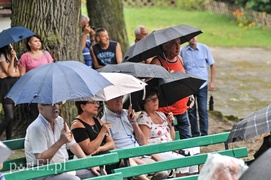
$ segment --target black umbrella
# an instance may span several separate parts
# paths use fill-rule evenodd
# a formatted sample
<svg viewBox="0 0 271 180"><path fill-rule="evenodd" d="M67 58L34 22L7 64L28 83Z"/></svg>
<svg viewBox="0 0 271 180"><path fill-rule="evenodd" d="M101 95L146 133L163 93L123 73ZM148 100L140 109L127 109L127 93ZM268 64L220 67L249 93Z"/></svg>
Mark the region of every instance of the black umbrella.
<svg viewBox="0 0 271 180"><path fill-rule="evenodd" d="M205 80L177 71L178 72L170 73L170 78L153 79L147 82L148 86L146 86L146 90L148 90L148 88L154 88L158 91L159 97L159 107L165 107L170 105L183 98L193 94L197 93L202 84L206 81ZM142 110L141 107L142 99L144 99L144 91L139 91L131 94L132 103L133 105L133 110L134 108L136 112ZM126 102L124 104L124 108L127 108L129 104L130 103Z"/></svg>
<svg viewBox="0 0 271 180"><path fill-rule="evenodd" d="M159 105L160 107L164 107L172 104L181 99L193 94L197 93L202 84L206 81L205 80L198 78L194 76L183 73L179 71L172 73L170 78L157 79L159 80L159 85L155 88L157 88L160 95L159 98ZM151 82L147 83L153 86Z"/></svg>
<svg viewBox="0 0 271 180"><path fill-rule="evenodd" d="M227 142L234 142L244 140L263 134L271 131L271 104L256 112L245 118L241 121L234 125L228 138Z"/></svg>
<svg viewBox="0 0 271 180"><path fill-rule="evenodd" d="M98 69L98 72L112 72L128 74L138 78L166 78L170 76L170 74L166 69L161 66L160 66L153 64L136 63L130 62L124 62L126 63L114 64L109 64L100 69Z"/></svg>
<svg viewBox="0 0 271 180"><path fill-rule="evenodd" d="M249 167L240 178L239 180L254 180L256 179L267 180L271 179L270 162L271 153L271 149L269 149L257 159L253 162L252 163Z"/></svg>
<svg viewBox="0 0 271 180"><path fill-rule="evenodd" d="M174 39L179 38L181 39L181 43L184 43L188 41L199 34L203 32L202 31L193 27L186 25L181 24L183 25L174 26L167 28L155 31L154 31L133 45L128 48L124 56L124 61L136 62L140 62L149 58L163 53L162 49L160 45L161 45Z"/></svg>

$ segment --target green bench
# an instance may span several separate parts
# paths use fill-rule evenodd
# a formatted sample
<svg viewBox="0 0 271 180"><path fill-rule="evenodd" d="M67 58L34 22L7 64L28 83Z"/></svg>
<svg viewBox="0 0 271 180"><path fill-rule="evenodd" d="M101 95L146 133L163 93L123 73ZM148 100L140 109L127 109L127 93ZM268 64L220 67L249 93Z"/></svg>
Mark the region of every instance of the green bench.
<svg viewBox="0 0 271 180"><path fill-rule="evenodd" d="M116 153L118 157L117 159L123 159L127 162L129 158L134 157L151 154L182 149L194 147L212 145L214 144L225 143L228 137L229 132L224 133L214 134L211 135L180 140L180 139L175 140L171 142L135 147L135 148L112 150L109 155L113 154L113 157ZM114 170L114 173L106 176L94 177L97 179L101 178L116 179L120 179L127 178L135 176L142 174L146 174L158 171L169 169L174 169L178 167L187 166L204 164L207 154L200 154L194 156L186 157L174 160L169 160L136 166L119 168ZM25 157L19 158L11 159L5 162L4 166L2 171L12 170L16 167L25 167L23 166L26 162ZM19 139L4 141L4 142L10 149L15 150L24 148L24 138ZM230 156L237 157L243 157L247 156L247 148L242 148L240 149L233 149L219 152L219 153L225 153ZM82 160L77 158L77 160L73 160L67 162L76 164ZM27 169L22 171L23 168L18 172L23 172L28 174L33 171ZM197 179L197 175L193 176L189 176L187 180ZM72 167L67 171L73 170L78 166ZM7 177L12 176L7 173ZM97 161L102 165L101 161ZM60 173L63 171L59 171L56 173ZM48 172L50 176L52 172ZM100 156L90 157L95 158ZM42 174L43 177L47 175Z"/></svg>
<svg viewBox="0 0 271 180"><path fill-rule="evenodd" d="M75 159L60 163L51 164L29 168L25 167L16 171L13 171L8 173L4 173L4 177L8 180L25 179L29 179L47 176L66 172L76 170L88 168L98 166L102 167L105 165L119 162L119 158L117 153L109 153L107 154L102 155L87 157L85 158ZM112 177L120 177L122 173L118 173L118 174L107 175L103 175L96 178L97 179L112 179Z"/></svg>
<svg viewBox="0 0 271 180"><path fill-rule="evenodd" d="M187 139L177 140L160 144L155 144L137 147L133 148L113 150L110 152L117 152L120 159L124 159L126 161L130 158L145 155L182 149L194 147L198 147L222 143L226 142L229 135L229 131L225 133L213 134L211 135ZM171 169L174 169L178 167L183 167L187 166L204 164L205 160L206 160L207 154L201 154L193 156L187 157L177 159L158 162L136 166L132 166L119 168L114 170L114 172L121 172L124 178L128 178L142 174L148 174L154 172ZM234 157L244 157L248 156L247 148L242 148L240 149L233 149L219 152L222 153L226 153ZM199 162L194 159L201 158ZM237 154L240 152L240 156ZM196 161L198 163L192 163ZM176 164L173 163L176 162ZM226 143L225 146L226 148Z"/></svg>
<svg viewBox="0 0 271 180"><path fill-rule="evenodd" d="M126 178L136 176L140 174L148 174L148 173L160 171L173 169L181 167L185 167L189 166L196 165L204 164L207 158L207 153L203 154L200 154L181 158L162 161L156 162L149 164L144 164L137 166L132 166L115 169L114 172L118 173L121 172L123 177ZM246 157L248 154L246 146L241 148L239 148L221 151L215 152L220 154L234 157L239 158ZM189 180L190 176L186 177L182 177L183 179L188 178ZM179 178L174 178L177 179L181 179Z"/></svg>
<svg viewBox="0 0 271 180"><path fill-rule="evenodd" d="M26 163L26 159L25 157L22 157L18 158L10 159L4 162L3 165L2 172L11 170L16 169L20 167L24 167ZM15 139L3 141L4 144L12 150L20 150L24 149L24 138L18 138L20 139Z"/></svg>

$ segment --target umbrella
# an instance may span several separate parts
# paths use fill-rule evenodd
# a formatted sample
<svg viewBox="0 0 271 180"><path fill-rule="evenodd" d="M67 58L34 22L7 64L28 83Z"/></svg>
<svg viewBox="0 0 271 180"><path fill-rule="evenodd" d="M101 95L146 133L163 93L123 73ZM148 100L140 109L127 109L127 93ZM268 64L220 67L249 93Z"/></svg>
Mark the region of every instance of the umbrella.
<svg viewBox="0 0 271 180"><path fill-rule="evenodd" d="M254 180L256 179L269 180L271 176L270 166L270 162L269 162L271 154L271 149L269 149L257 159L253 162L252 163L246 171L240 178L239 180Z"/></svg>
<svg viewBox="0 0 271 180"><path fill-rule="evenodd" d="M158 91L159 97L159 107L163 107L168 106L183 98L196 93L204 82L205 82L205 80L198 78L194 76L183 73L179 71L171 73L169 78L153 79L147 82L148 84L147 89L150 88L154 88ZM140 103L144 97L144 92L140 91L141 92L136 92L131 94L131 96L133 107L136 111L140 111ZM127 102L125 102L123 107L127 108L128 106Z"/></svg>
<svg viewBox="0 0 271 180"><path fill-rule="evenodd" d="M131 75L135 77L142 78L165 78L170 76L169 72L164 68L161 66L160 66L153 64L134 63L132 62L124 62L126 63L114 64L109 64L98 70L100 72L114 72L127 74Z"/></svg>
<svg viewBox="0 0 271 180"><path fill-rule="evenodd" d="M0 48L6 46L10 44L15 43L25 38L29 37L33 35L35 35L36 34L27 28L20 26L17 27L12 27L8 29L4 30L0 33Z"/></svg>
<svg viewBox="0 0 271 180"><path fill-rule="evenodd" d="M72 100L78 98L84 97L93 96L102 89L112 84L100 74L94 70L82 63L77 61L55 61L55 62L46 64L38 67L28 72L19 79L13 86L7 95L7 96L13 100L15 104L28 103L35 103L54 104L63 101L68 100Z"/></svg>
<svg viewBox="0 0 271 180"><path fill-rule="evenodd" d="M137 91L144 89L144 88L147 84L144 82L130 75L119 73L101 73L102 77L103 76L113 84L113 85L105 87L105 88L97 93L93 99L97 101L107 101L114 98L121 96Z"/></svg>
<svg viewBox="0 0 271 180"><path fill-rule="evenodd" d="M199 34L203 32L202 31L193 27L187 25L181 24L183 25L174 26L167 28L155 31L154 31L147 36L128 48L124 56L124 61L136 62L140 62L154 56L156 56L163 53L163 51L161 47L161 45L174 39L179 38L181 39L181 43L184 43L188 41Z"/></svg>
<svg viewBox="0 0 271 180"><path fill-rule="evenodd" d="M227 142L234 142L244 140L263 134L271 131L271 104L259 110L245 118L241 121L234 125L232 129L228 138Z"/></svg>
<svg viewBox="0 0 271 180"><path fill-rule="evenodd" d="M171 73L171 77L169 78L158 79L158 84L152 83L151 81L155 81L156 80L152 80L148 83L152 86L155 86L158 91L159 95L160 93L159 100L159 105L160 107L164 107L170 105L171 105L181 99L193 94L197 93L202 84L206 81L204 80L188 74L183 73L179 71L175 72Z"/></svg>

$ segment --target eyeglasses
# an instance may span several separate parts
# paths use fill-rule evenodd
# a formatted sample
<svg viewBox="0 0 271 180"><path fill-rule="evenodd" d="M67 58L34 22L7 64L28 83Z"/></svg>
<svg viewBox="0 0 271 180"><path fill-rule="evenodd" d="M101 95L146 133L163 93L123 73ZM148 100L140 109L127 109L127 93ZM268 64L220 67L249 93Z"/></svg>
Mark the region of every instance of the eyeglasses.
<svg viewBox="0 0 271 180"><path fill-rule="evenodd" d="M89 101L85 104L93 104L94 105L95 104L100 105L100 102L98 101Z"/></svg>
<svg viewBox="0 0 271 180"><path fill-rule="evenodd" d="M155 97L151 98L145 100L151 102L149 101L153 102L156 102L158 99L158 97Z"/></svg>
<svg viewBox="0 0 271 180"><path fill-rule="evenodd" d="M43 106L61 106L61 103L57 103L55 104L40 104Z"/></svg>

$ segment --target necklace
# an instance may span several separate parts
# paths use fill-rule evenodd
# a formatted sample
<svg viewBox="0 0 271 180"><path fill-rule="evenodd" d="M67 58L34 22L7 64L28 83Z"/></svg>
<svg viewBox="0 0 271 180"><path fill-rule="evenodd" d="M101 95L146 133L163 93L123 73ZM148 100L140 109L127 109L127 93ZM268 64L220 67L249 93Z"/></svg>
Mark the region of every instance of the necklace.
<svg viewBox="0 0 271 180"><path fill-rule="evenodd" d="M95 132L97 134L99 134L98 129L96 125L96 122L94 125L90 125L94 133ZM95 129L96 127L97 131Z"/></svg>

